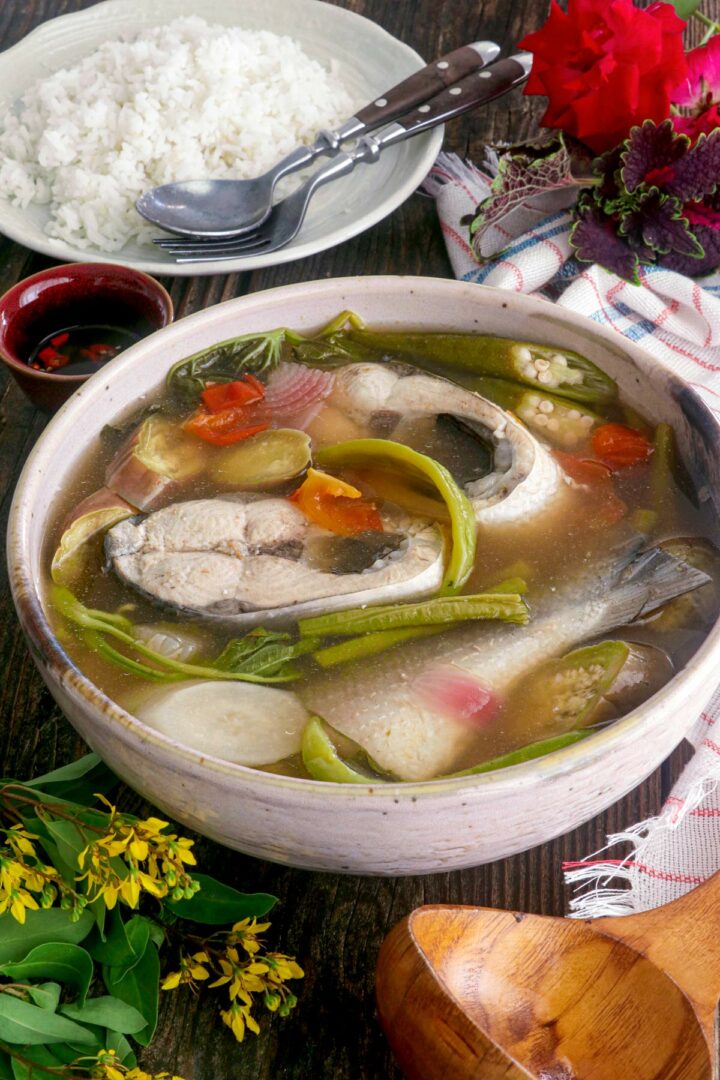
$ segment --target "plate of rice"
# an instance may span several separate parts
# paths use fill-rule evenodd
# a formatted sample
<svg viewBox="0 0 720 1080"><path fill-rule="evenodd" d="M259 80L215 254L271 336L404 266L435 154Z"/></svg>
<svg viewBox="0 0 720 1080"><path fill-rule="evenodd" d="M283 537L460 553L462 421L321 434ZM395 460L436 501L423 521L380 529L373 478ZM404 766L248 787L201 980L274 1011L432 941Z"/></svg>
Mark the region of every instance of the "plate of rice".
<svg viewBox="0 0 720 1080"><path fill-rule="evenodd" d="M133 205L141 193L158 184L191 179L258 176L300 143L311 141L319 130L336 126L424 63L420 56L367 18L318 0L106 0L92 7L47 21L0 56L0 232L17 242L61 261L106 261L124 264L155 274L192 275L255 269L307 257L357 235L389 214L415 190L431 168L442 142L442 129L435 129L386 151L375 165L359 165L353 174L323 188L313 200L300 235L280 252L182 267L150 242L160 231L142 219ZM302 182L302 173L284 179L280 197Z"/></svg>

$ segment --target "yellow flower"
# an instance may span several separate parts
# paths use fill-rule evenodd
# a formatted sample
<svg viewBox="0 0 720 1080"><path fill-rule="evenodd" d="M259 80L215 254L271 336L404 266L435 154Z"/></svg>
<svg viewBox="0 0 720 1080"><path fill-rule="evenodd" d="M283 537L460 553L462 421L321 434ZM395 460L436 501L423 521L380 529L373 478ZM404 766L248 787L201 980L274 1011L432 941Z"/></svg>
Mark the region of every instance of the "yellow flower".
<svg viewBox="0 0 720 1080"><path fill-rule="evenodd" d="M237 1041L242 1042L244 1038L246 1025L246 1017L243 1010L243 1007L234 1002L231 1006L229 1010L221 1010L220 1014L223 1021L231 1030Z"/></svg>
<svg viewBox="0 0 720 1080"><path fill-rule="evenodd" d="M37 839L35 835L30 833L21 825L16 825L6 831L7 842L16 855L27 855L31 857L36 857L36 852L32 840Z"/></svg>
<svg viewBox="0 0 720 1080"><path fill-rule="evenodd" d="M183 1080L183 1078L165 1071L156 1074L152 1074L137 1066L129 1068L121 1064L114 1050L102 1050L93 1059L85 1058L78 1059L78 1063L84 1071L88 1071L93 1080Z"/></svg>
<svg viewBox="0 0 720 1080"><path fill-rule="evenodd" d="M172 972L167 975L161 984L161 990L171 990L177 988L181 982L182 973L179 971L175 972Z"/></svg>
<svg viewBox="0 0 720 1080"><path fill-rule="evenodd" d="M197 989L196 982L207 980L211 974L205 964L211 963L206 951L200 951L189 956L181 955L179 971L169 973L160 985L163 990L172 990L183 984L190 985L191 989Z"/></svg>

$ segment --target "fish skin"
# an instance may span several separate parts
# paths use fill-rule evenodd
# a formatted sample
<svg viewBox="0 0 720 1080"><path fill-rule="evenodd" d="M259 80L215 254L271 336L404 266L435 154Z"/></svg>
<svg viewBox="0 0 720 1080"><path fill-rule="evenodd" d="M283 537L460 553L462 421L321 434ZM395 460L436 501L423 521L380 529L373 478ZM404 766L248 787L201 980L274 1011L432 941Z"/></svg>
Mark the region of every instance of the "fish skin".
<svg viewBox="0 0 720 1080"><path fill-rule="evenodd" d="M474 508L478 525L498 525L524 520L547 510L551 503L559 505L568 491L565 475L548 450L510 413L478 394L441 377L426 374L404 364L356 363L337 370L335 386L327 401L347 413L351 419L372 426L373 418L382 423L384 432L392 439L392 418L397 417L396 424L416 416L446 413L482 427L495 447L496 458L508 460L498 470L466 486L465 490Z"/></svg>
<svg viewBox="0 0 720 1080"><path fill-rule="evenodd" d="M427 597L435 593L442 582L444 545L442 531L435 525L387 513L382 516L387 527L404 521L409 545L399 559L388 558L382 567L361 573L337 574L319 570L302 560L306 542L324 531L310 524L301 511L286 499L248 494L175 503L143 518L126 519L122 529L110 528L105 541L106 556L118 576L150 599L175 610L233 626L247 627L291 622L301 616L369 604Z"/></svg>
<svg viewBox="0 0 720 1080"><path fill-rule="evenodd" d="M422 781L452 772L461 756L470 749L476 734L470 726L434 710L412 687L418 676L430 669L449 669L475 678L502 699L514 681L547 660L564 654L582 642L630 622L645 611L645 605L655 606L710 581L707 575L659 551L649 566L646 553L636 558L624 572L595 573L589 582L576 581L573 589L541 597L527 626L499 623L469 624L438 637L412 642L373 659L312 678L298 693L306 707L340 732L358 743L382 770L406 781Z"/></svg>

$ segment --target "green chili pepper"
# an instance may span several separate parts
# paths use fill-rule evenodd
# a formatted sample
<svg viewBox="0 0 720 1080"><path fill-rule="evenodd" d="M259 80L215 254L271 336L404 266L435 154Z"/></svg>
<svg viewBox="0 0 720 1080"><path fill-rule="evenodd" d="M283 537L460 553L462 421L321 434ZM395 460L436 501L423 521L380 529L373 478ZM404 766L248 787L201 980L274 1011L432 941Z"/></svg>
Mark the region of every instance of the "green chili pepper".
<svg viewBox="0 0 720 1080"><path fill-rule="evenodd" d="M323 722L317 717L312 717L308 722L303 732L301 743L302 758L306 770L313 779L331 782L361 784L365 785L382 782L379 778L365 775L344 761L340 756Z"/></svg>
<svg viewBox="0 0 720 1080"><path fill-rule="evenodd" d="M440 597L422 602L368 607L327 614L300 620L297 626L301 637L347 636L403 628L444 625L449 626L463 621L496 619L525 625L529 618L527 606L518 593L499 592L473 595Z"/></svg>
<svg viewBox="0 0 720 1080"><path fill-rule="evenodd" d="M337 346L350 352L354 344L359 352L375 351L389 358L408 358L423 367L429 363L478 375L508 379L576 401L601 402L613 400L618 395L615 381L582 355L559 347L551 347L529 342L472 334L414 333L382 333L351 330L336 336Z"/></svg>
<svg viewBox="0 0 720 1080"><path fill-rule="evenodd" d="M358 439L323 448L317 452L316 459L322 466L332 468L381 466L385 468L397 468L429 480L444 501L450 517L452 548L439 595L451 595L459 591L467 580L473 568L476 548L476 527L472 505L446 468L431 458L399 443L381 439Z"/></svg>
<svg viewBox="0 0 720 1080"><path fill-rule="evenodd" d="M550 754L582 740L593 734L592 729L582 731L574 731L533 743L493 759L486 761L462 771L442 777L444 779L471 776L503 769Z"/></svg>

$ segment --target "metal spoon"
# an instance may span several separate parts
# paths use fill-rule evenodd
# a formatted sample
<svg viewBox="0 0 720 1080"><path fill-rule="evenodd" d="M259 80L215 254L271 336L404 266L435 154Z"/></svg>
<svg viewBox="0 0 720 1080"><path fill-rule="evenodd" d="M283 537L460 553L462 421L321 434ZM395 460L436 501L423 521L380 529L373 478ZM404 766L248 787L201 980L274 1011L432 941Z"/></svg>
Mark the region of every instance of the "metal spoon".
<svg viewBox="0 0 720 1080"><path fill-rule="evenodd" d="M444 905L420 907L393 929L381 948L377 976L378 1014L407 1080L479 1080L687 1080L716 1080L718 1073L717 1002L720 994L719 873L697 888L666 906L639 914L579 921L493 909Z"/></svg>
<svg viewBox="0 0 720 1080"><path fill-rule="evenodd" d="M136 201L137 211L150 222L170 232L185 236L222 237L236 234L258 225L270 215L275 185L280 178L309 164L319 156L336 154L344 141L364 134L395 119L466 75L492 62L499 54L500 48L495 42L483 41L463 46L421 69L367 105L336 130L320 132L312 145L298 147L265 174L250 180L195 180L167 184L151 189Z"/></svg>
<svg viewBox="0 0 720 1080"><path fill-rule="evenodd" d="M319 187L352 171L358 163L373 164L386 148L492 100L523 84L529 76L532 60L531 53L523 53L499 61L460 80L387 127L377 135L366 135L349 151L338 155L315 173L295 192L276 206L268 220L256 227L239 235L222 238L195 237L155 239L154 243L175 256L178 263L198 263L247 256L266 255L287 245L297 235L302 225L311 199Z"/></svg>

